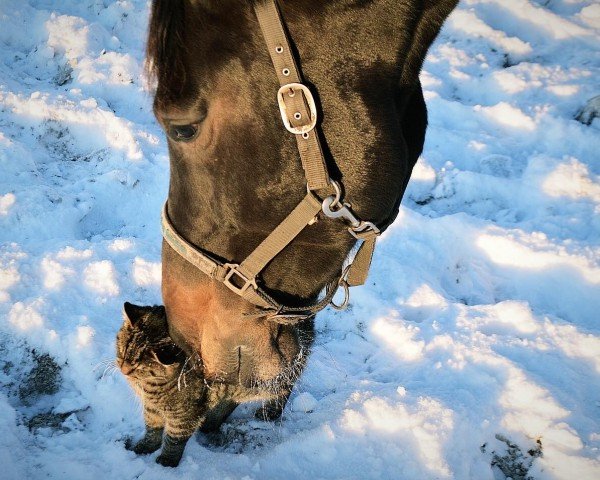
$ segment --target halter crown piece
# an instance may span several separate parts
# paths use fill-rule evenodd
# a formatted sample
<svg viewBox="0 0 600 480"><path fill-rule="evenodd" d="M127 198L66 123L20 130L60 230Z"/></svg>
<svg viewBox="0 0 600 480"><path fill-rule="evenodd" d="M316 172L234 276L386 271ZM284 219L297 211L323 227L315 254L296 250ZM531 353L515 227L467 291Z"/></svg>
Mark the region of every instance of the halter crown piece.
<svg viewBox="0 0 600 480"><path fill-rule="evenodd" d="M330 179L317 132L317 110L311 90L304 85L284 28L283 21L276 0L268 0L255 3L254 9L280 84L277 94L277 100L284 126L296 139L307 183L307 194L288 216L268 235L248 257L239 264L219 262L190 243L177 232L169 218L167 202L162 209L162 234L167 243L186 260L208 276L223 283L232 291L257 307L256 311L246 315L265 318L279 323L292 324L311 317L330 304L337 308L346 308L349 300L349 287L365 284L379 230L372 222L362 221L341 198L341 184ZM328 218L345 220L349 233L362 242L351 263L341 270L339 277L327 285L325 296L312 305L301 307L286 306L273 299L257 282L257 277L270 261L282 251L307 225L312 224L321 212ZM341 305L333 304L333 297L340 286L344 288L345 298ZM319 190L331 194L321 201L313 192Z"/></svg>

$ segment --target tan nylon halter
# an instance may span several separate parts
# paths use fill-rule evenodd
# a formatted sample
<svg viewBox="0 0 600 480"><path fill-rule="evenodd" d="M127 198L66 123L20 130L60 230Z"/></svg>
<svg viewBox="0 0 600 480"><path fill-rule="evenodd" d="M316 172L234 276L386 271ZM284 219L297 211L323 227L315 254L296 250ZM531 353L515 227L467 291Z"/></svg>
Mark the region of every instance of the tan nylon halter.
<svg viewBox="0 0 600 480"><path fill-rule="evenodd" d="M309 89L304 85L287 37L276 0L266 0L255 4L254 8L281 87L276 95L285 128L295 135L307 183L308 193L296 207L260 244L241 264L219 262L190 243L179 234L170 220L166 202L162 212L162 234L167 243L186 260L208 276L223 283L231 290L259 308L252 316L262 316L280 323L293 323L311 317L331 303L337 289L341 284L345 291L345 298L342 308L348 304L348 286L362 285L366 280L379 230L373 223L362 221L351 211L350 206L341 202L341 190L338 184L330 180L317 132L317 112L313 97ZM269 295L257 282L258 275L306 226L311 224L321 212L327 217L344 219L350 222L349 232L362 243L353 260L327 287L325 297L308 307L291 307L280 304ZM335 195L328 196L322 202L312 191L325 190L329 193L335 191Z"/></svg>

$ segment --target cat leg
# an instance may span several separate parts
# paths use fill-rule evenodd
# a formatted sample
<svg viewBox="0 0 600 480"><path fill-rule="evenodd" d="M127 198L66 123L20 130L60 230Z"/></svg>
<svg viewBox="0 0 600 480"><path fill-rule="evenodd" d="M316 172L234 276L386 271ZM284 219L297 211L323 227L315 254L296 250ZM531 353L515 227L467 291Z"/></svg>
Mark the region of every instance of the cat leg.
<svg viewBox="0 0 600 480"><path fill-rule="evenodd" d="M218 431L221 425L235 409L239 405L236 401L228 399L220 401L208 411L200 427L201 432L205 433L209 433Z"/></svg>
<svg viewBox="0 0 600 480"><path fill-rule="evenodd" d="M186 415L176 419L168 419L165 430L165 435L162 444L161 454L157 457L156 462L164 466L172 467L176 467L179 463L181 459L187 442L197 428L199 423L198 415L190 416Z"/></svg>
<svg viewBox="0 0 600 480"><path fill-rule="evenodd" d="M126 448L139 455L143 455L153 453L161 447L164 427L164 420L158 413L147 407L144 408L144 418L146 427L144 437L133 445L126 445Z"/></svg>
<svg viewBox="0 0 600 480"><path fill-rule="evenodd" d="M182 457L185 447L185 446L190 437L186 437L178 438L172 437L168 434L166 434L163 440L161 454L157 457L156 462L165 467L177 467Z"/></svg>

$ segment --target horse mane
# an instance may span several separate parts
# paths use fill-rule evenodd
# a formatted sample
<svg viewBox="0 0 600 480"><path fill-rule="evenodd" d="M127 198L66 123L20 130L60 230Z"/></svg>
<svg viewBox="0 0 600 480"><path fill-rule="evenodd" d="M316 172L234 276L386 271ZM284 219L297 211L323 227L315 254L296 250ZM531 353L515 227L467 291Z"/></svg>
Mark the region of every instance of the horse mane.
<svg viewBox="0 0 600 480"><path fill-rule="evenodd" d="M146 51L146 73L151 82L155 84L158 92L167 97L172 97L181 92L186 83L185 57L187 49L185 41L185 16L191 12L187 11L190 5L186 0L153 0L151 10Z"/></svg>
<svg viewBox="0 0 600 480"><path fill-rule="evenodd" d="M146 52L145 70L151 85L156 86L155 99L162 104L180 100L186 89L190 80L186 66L189 42L194 41L192 32L186 32L186 17L188 28L192 18L199 23L198 28L214 28L208 19L202 22L203 16L197 15L199 7L207 14L207 18L222 11L234 11L234 6L242 3L251 4L262 0L152 0ZM425 0L419 8L419 16L411 47L403 63L400 81L402 86L414 86L418 81L418 77L427 49L436 37L443 22L450 12L457 4L459 0ZM236 37L230 42L228 36L233 32L221 31L222 48L244 42ZM363 8L375 0L354 0L352 8ZM326 0L311 0L309 10L314 10Z"/></svg>

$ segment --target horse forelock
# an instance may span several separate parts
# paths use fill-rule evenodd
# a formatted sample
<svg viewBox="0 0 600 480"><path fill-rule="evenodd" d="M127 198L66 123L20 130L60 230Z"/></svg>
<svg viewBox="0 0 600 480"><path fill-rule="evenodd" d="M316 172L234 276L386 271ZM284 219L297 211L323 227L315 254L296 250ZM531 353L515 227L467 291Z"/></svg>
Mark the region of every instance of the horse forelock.
<svg viewBox="0 0 600 480"><path fill-rule="evenodd" d="M241 58L247 38L239 38L245 30L240 25L247 21L246 15L253 0L153 0L151 9L146 50L145 68L147 77L155 88L155 105L160 108L177 104L185 104L187 100L192 100L200 77L209 71L214 72L222 64L237 53ZM203 71L198 74L198 67Z"/></svg>
<svg viewBox="0 0 600 480"><path fill-rule="evenodd" d="M148 35L146 54L146 72L151 82L157 85L157 89L168 92L166 96L170 97L175 96L182 92L186 81L185 56L187 48L184 35L185 29L185 16L190 5L184 0L154 0L152 4Z"/></svg>

